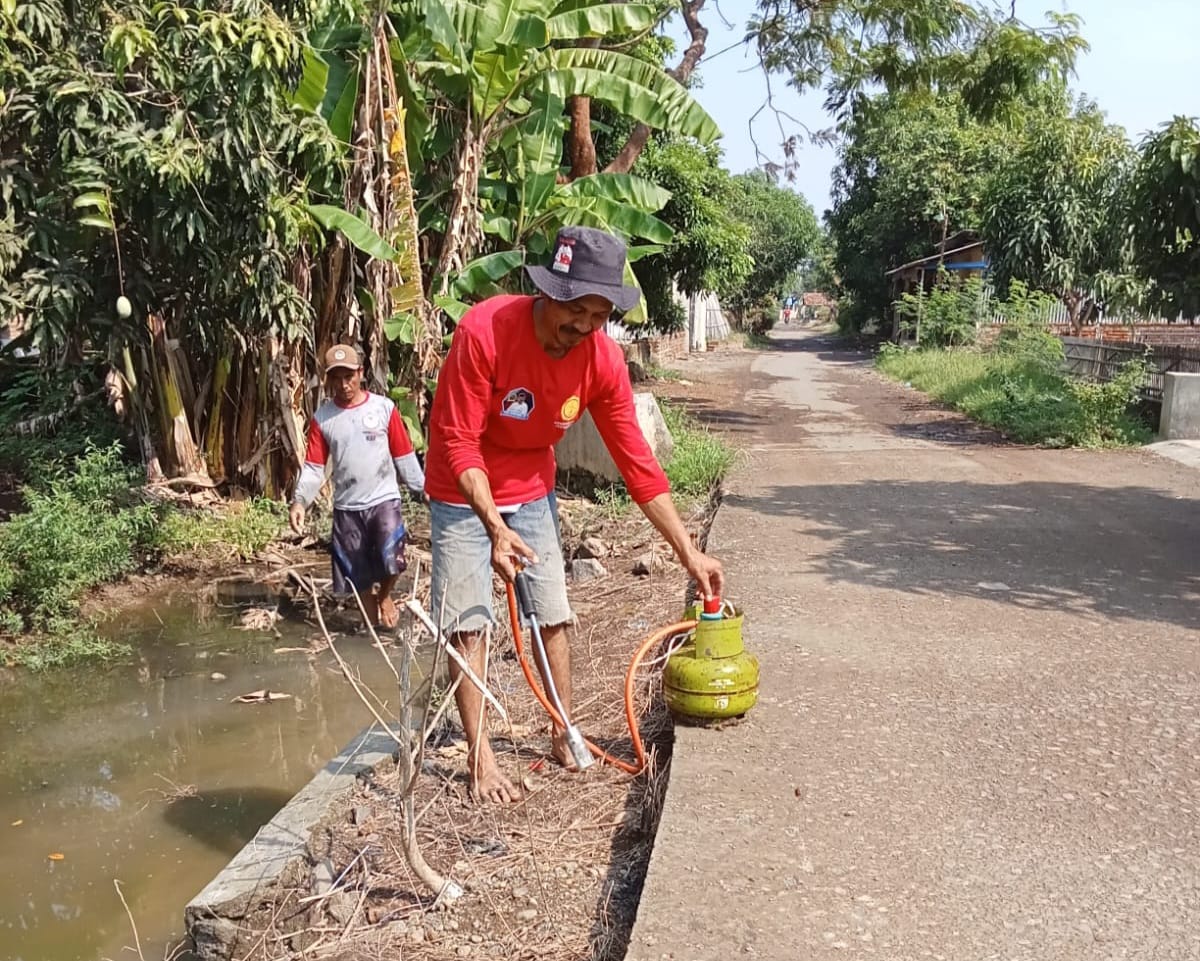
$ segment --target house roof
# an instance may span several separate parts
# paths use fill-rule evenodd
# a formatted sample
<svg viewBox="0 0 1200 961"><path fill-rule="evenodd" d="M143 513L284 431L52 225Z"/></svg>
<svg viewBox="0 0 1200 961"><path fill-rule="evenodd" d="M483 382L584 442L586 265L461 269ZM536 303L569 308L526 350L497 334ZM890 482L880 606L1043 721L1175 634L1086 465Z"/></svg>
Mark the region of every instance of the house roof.
<svg viewBox="0 0 1200 961"><path fill-rule="evenodd" d="M905 270L942 259L980 246L980 242L976 241L953 249L933 254L905 264L886 272L884 276L891 276ZM972 262L972 266L978 264L987 265L987 260ZM956 265L945 265L949 268Z"/></svg>

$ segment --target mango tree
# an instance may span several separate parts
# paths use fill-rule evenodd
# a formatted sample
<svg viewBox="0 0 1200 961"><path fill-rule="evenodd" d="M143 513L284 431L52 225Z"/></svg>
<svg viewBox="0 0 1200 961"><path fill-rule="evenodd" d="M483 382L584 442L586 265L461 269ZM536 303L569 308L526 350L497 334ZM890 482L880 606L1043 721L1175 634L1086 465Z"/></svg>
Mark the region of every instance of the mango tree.
<svg viewBox="0 0 1200 961"><path fill-rule="evenodd" d="M997 284L1004 289L1011 279L1059 297L1066 307L1070 324L1076 333L1093 314L1102 298L1126 286L1130 272L1121 203L1136 155L1122 128L1107 123L1095 104L1082 103L1072 110L1047 110L1029 116L1017 149L989 180L984 197L983 229Z"/></svg>
<svg viewBox="0 0 1200 961"><path fill-rule="evenodd" d="M1200 127L1195 118L1177 117L1144 138L1130 186L1127 217L1132 229L1133 255L1137 271L1151 286L1151 300L1161 309L1193 316L1200 315Z"/></svg>
<svg viewBox="0 0 1200 961"><path fill-rule="evenodd" d="M293 103L292 90L299 75L306 23L257 0L105 4L88 0L65 6L58 0L11 0L0 5L0 134L5 162L0 168L0 275L6 319L15 320L45 365L74 366L88 358L110 365L109 399L131 413L150 475L236 481L258 490L284 491L299 458L314 246L325 236L309 212L311 204L340 194L339 151L325 124Z"/></svg>

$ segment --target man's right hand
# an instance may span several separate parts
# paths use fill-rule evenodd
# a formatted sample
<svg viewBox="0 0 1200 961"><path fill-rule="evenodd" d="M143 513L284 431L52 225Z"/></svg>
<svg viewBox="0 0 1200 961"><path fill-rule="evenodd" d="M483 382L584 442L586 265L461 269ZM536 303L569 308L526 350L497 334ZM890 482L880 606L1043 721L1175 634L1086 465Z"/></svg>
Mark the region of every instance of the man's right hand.
<svg viewBox="0 0 1200 961"><path fill-rule="evenodd" d="M513 530L505 525L501 525L492 535L492 548L491 559L493 568L506 582L514 582L518 567L514 561L518 559L525 564L536 564L538 560L537 556Z"/></svg>
<svg viewBox="0 0 1200 961"><path fill-rule="evenodd" d="M297 503L293 503L289 509L289 525L296 534L302 534L306 511L304 505Z"/></svg>

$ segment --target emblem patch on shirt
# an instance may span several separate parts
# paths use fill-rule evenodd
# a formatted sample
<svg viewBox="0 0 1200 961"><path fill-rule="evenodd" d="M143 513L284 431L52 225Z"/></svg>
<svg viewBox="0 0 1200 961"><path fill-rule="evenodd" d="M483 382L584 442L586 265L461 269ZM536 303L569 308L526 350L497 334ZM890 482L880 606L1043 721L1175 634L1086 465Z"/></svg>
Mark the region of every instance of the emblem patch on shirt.
<svg viewBox="0 0 1200 961"><path fill-rule="evenodd" d="M564 422L571 423L578 417L580 409L580 398L576 395L572 395L563 404L560 410L560 419Z"/></svg>
<svg viewBox="0 0 1200 961"><path fill-rule="evenodd" d="M364 413L361 421L364 437L367 441L376 441L382 434L384 425L381 417L375 410Z"/></svg>
<svg viewBox="0 0 1200 961"><path fill-rule="evenodd" d="M527 389L518 387L511 390L506 394L501 404L500 416L520 420L528 420L535 406L534 394Z"/></svg>
<svg viewBox="0 0 1200 961"><path fill-rule="evenodd" d="M558 247L552 263L552 269L557 272L565 273L569 273L573 258L573 250L571 244L563 241Z"/></svg>

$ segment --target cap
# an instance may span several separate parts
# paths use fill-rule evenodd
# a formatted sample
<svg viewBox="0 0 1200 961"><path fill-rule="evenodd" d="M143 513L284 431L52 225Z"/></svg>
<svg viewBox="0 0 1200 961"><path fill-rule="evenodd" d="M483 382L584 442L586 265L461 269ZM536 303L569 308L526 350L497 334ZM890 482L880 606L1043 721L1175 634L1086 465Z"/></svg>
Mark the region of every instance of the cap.
<svg viewBox="0 0 1200 961"><path fill-rule="evenodd" d="M327 350L324 356L324 368L326 372L340 368L355 370L361 366L357 350L349 345L334 345Z"/></svg>

